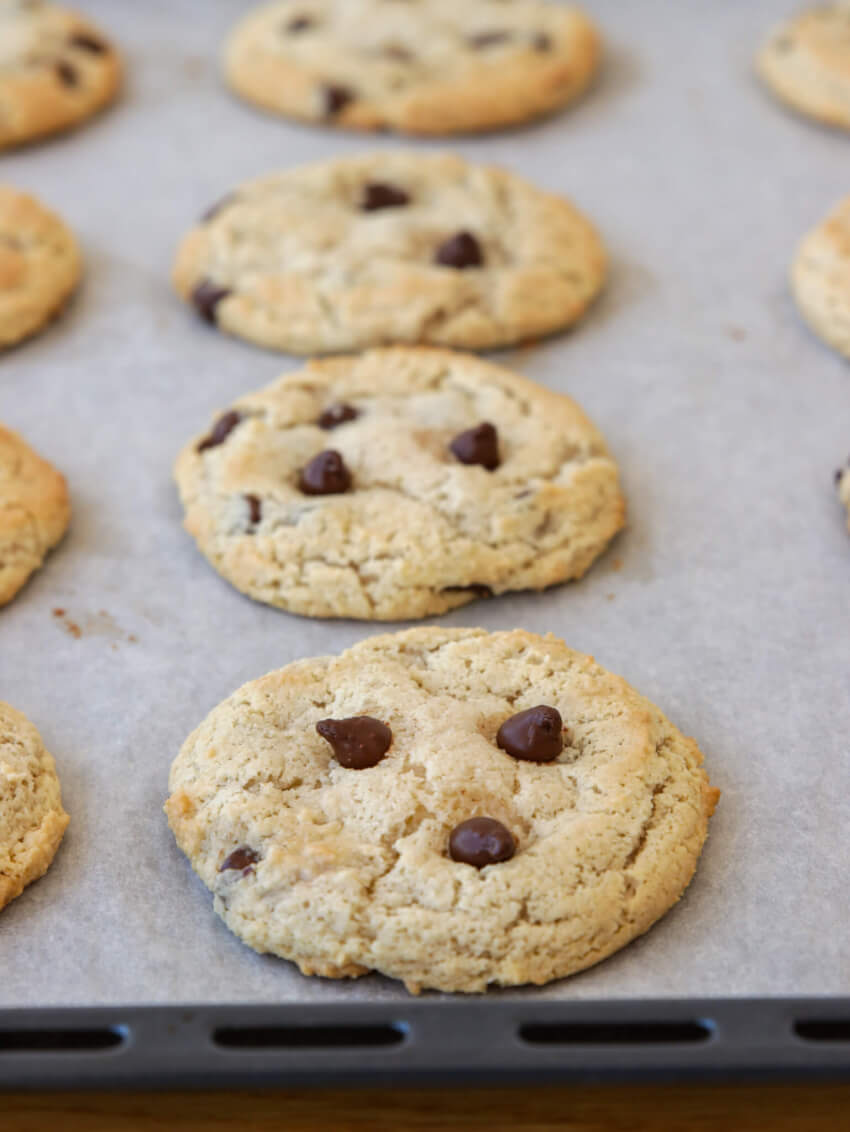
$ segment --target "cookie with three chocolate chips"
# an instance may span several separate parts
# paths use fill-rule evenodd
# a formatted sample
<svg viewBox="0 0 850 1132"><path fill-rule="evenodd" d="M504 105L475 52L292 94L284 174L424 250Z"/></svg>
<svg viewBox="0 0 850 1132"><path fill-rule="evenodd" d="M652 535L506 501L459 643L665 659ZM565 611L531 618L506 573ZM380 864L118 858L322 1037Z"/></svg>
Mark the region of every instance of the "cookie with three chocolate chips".
<svg viewBox="0 0 850 1132"><path fill-rule="evenodd" d="M420 347L394 347L316 362L233 404L181 452L175 475L186 514L185 525L213 566L238 589L256 599L307 616L390 620L437 615L483 596L521 589L538 589L581 576L623 525L625 509L616 466L599 433L572 399L544 388L506 369L468 355Z"/></svg>
<svg viewBox="0 0 850 1132"><path fill-rule="evenodd" d="M297 354L329 353L394 343L419 343L480 350L549 334L577 322L604 284L606 254L592 225L571 204L500 168L472 164L455 155L394 151L310 164L243 184L212 207L180 243L173 271L174 287L200 317L224 331L269 348Z"/></svg>
<svg viewBox="0 0 850 1132"><path fill-rule="evenodd" d="M75 12L43 0L0 0L0 149L21 144L75 125L90 117L113 99L119 86L122 67L116 49L100 30Z"/></svg>
<svg viewBox="0 0 850 1132"><path fill-rule="evenodd" d="M367 639L340 655L302 660L245 685L215 709L187 740L172 767L166 812L178 844L214 897L215 910L249 947L294 961L305 974L350 978L374 969L404 982L409 990L483 991L490 985L541 984L593 965L644 932L677 901L694 873L718 793L709 784L698 747L627 683L551 636L470 629L422 628Z"/></svg>
<svg viewBox="0 0 850 1132"><path fill-rule="evenodd" d="M569 103L584 91L596 70L600 54L598 35L587 17L575 6L531 0L497 4L489 0L310 0L277 0L251 11L230 34L225 51L225 74L230 87L244 98L268 110L308 121L364 130L389 129L415 134L441 135L484 130L524 122Z"/></svg>

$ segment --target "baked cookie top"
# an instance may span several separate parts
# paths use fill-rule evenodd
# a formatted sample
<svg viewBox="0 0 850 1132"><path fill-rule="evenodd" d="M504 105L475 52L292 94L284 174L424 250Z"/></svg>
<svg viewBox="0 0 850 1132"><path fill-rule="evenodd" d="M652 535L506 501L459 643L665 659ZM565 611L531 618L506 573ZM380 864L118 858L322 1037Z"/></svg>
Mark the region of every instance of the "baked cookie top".
<svg viewBox="0 0 850 1132"><path fill-rule="evenodd" d="M81 258L74 236L60 218L33 198L8 186L0 185L0 349L7 347L36 332L61 309L78 283L82 269Z"/></svg>
<svg viewBox="0 0 850 1132"><path fill-rule="evenodd" d="M821 3L804 11L775 30L757 56L757 70L763 80L776 96L796 110L828 124L850 129L850 0L838 0L832 3Z"/></svg>
<svg viewBox="0 0 850 1132"><path fill-rule="evenodd" d="M394 151L311 164L249 182L215 205L179 245L173 279L179 294L218 328L270 348L298 354L326 353L401 342L484 349L544 335L577 321L602 286L606 256L594 228L568 201L542 191L504 169L472 164L455 155Z"/></svg>
<svg viewBox="0 0 850 1132"><path fill-rule="evenodd" d="M60 843L69 819L62 806L59 783L53 758L45 749L37 730L21 713L0 701L0 910L21 893L24 887L45 873Z"/></svg>
<svg viewBox="0 0 850 1132"><path fill-rule="evenodd" d="M694 872L718 793L708 785L699 749L627 683L550 635L429 627L367 639L340 655L300 661L245 685L215 709L187 740L172 767L166 812L180 847L215 897L215 907L230 929L256 950L294 960L305 974L352 977L372 968L405 982L409 990L483 991L491 984L543 983L591 966L642 933L678 899Z"/></svg>
<svg viewBox="0 0 850 1132"><path fill-rule="evenodd" d="M485 130L526 121L570 102L586 88L599 63L599 41L594 27L577 7L531 0L496 3L489 0L279 0L250 12L231 33L225 51L225 75L230 86L244 98L272 111L310 121L368 130L387 128L410 133L438 135Z"/></svg>
<svg viewBox="0 0 850 1132"><path fill-rule="evenodd" d="M825 341L846 356L850 358L850 195L833 209L826 218L805 236L796 253L791 272L792 289L799 308L812 329Z"/></svg>
<svg viewBox="0 0 850 1132"><path fill-rule="evenodd" d="M120 82L121 66L116 50L100 31L77 13L42 0L0 0L0 149L19 144L69 127L89 117L113 98Z"/></svg>
<svg viewBox="0 0 850 1132"><path fill-rule="evenodd" d="M421 617L441 613L483 596L518 589L538 589L582 575L624 523L624 507L616 467L598 431L569 397L549 391L506 369L467 355L426 348L396 347L315 362L236 402L183 450L176 464L176 477L186 513L185 525L213 566L237 588L257 599L308 616L382 620Z"/></svg>
<svg viewBox="0 0 850 1132"><path fill-rule="evenodd" d="M35 453L21 437L0 425L0 606L10 601L39 566L50 549L60 541L69 523L70 507L65 479L60 473Z"/></svg>

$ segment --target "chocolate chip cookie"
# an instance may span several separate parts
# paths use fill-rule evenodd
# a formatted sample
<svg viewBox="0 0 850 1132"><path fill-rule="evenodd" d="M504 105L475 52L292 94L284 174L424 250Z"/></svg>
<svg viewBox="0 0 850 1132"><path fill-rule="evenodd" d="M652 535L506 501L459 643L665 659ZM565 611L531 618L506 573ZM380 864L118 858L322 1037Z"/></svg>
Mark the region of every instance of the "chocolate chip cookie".
<svg viewBox="0 0 850 1132"><path fill-rule="evenodd" d="M0 150L73 126L88 118L113 99L120 83L121 65L117 51L101 32L77 13L41 0L0 0Z"/></svg>
<svg viewBox="0 0 850 1132"><path fill-rule="evenodd" d="M66 482L62 475L33 451L21 437L0 425L0 607L10 601L42 563L47 553L62 539L70 519L70 507Z"/></svg>
<svg viewBox="0 0 850 1132"><path fill-rule="evenodd" d="M82 269L81 258L75 239L63 221L33 198L10 187L0 185L0 350L14 344L39 330L61 310L78 284Z"/></svg>
<svg viewBox="0 0 850 1132"><path fill-rule="evenodd" d="M800 245L793 263L791 275L792 290L800 310L813 331L826 342L845 356L850 358L850 196L835 207L823 221L807 234Z"/></svg>
<svg viewBox="0 0 850 1132"><path fill-rule="evenodd" d="M504 169L471 164L458 156L397 151L333 160L301 167L245 184L210 209L179 246L173 277L178 292L201 317L225 331L272 349L308 355L405 342L485 349L547 334L575 323L601 288L605 272L605 253L593 226L565 200L544 192Z"/></svg>
<svg viewBox="0 0 850 1132"><path fill-rule="evenodd" d="M58 848L69 820L62 806L59 783L53 758L46 750L35 727L20 713L0 701L0 910L20 894L26 886L43 875L49 866Z"/></svg>
<svg viewBox="0 0 850 1132"><path fill-rule="evenodd" d="M600 45L594 27L577 7L531 0L497 4L489 0L279 0L252 11L231 33L224 56L227 82L239 95L267 109L307 121L368 130L388 128L414 134L442 135L489 129L524 122L573 101L586 88L597 67Z"/></svg>
<svg viewBox="0 0 850 1132"><path fill-rule="evenodd" d="M230 929L254 949L295 961L303 973L350 978L374 969L405 982L408 990L483 991L490 985L541 984L594 965L645 931L677 901L693 875L718 793L709 785L697 745L629 685L552 636L470 629L421 628L365 640L339 656L302 660L245 685L212 711L186 742L172 767L166 813L179 845L214 896L214 907Z"/></svg>
<svg viewBox="0 0 850 1132"><path fill-rule="evenodd" d="M236 402L183 450L176 464L176 477L186 514L185 525L214 567L238 589L258 600L304 615L382 620L422 617L442 613L480 597L520 589L538 589L581 576L625 522L616 466L598 432L574 402L495 365L467 355L420 347L396 347L315 362Z"/></svg>
<svg viewBox="0 0 850 1132"><path fill-rule="evenodd" d="M850 129L850 1L840 0L809 8L775 30L756 58L758 73L766 84L779 99L797 111L828 124Z"/></svg>

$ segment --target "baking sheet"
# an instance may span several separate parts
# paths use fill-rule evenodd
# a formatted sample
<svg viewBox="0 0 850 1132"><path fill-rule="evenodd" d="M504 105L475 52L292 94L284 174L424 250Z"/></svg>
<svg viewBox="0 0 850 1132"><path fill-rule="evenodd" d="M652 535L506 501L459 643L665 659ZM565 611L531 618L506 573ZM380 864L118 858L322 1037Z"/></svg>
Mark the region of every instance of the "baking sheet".
<svg viewBox="0 0 850 1132"><path fill-rule="evenodd" d="M805 331L784 283L795 241L850 185L849 139L794 118L771 102L751 76L751 53L765 30L795 5L782 0L596 1L587 3L608 38L608 62L596 89L576 109L524 130L433 145L503 164L571 198L597 221L612 253L611 286L583 325L569 335L497 356L544 384L573 394L601 427L622 467L631 526L582 582L549 592L483 601L444 618L446 624L553 631L631 681L699 741L723 795L696 880L681 903L650 934L595 969L543 989L500 994L562 1000L677 995L834 994L850 992L847 874L850 839L848 644L850 545L831 486L832 471L850 450L850 369ZM340 650L382 627L299 619L243 599L209 568L185 533L170 474L174 454L218 409L300 363L218 335L193 318L170 292L167 279L175 241L205 207L242 179L303 161L407 143L297 127L256 112L227 95L217 76L216 49L243 5L233 0L86 0L85 7L126 48L129 76L122 103L83 131L0 159L0 179L33 191L64 214L81 238L89 265L85 287L64 319L0 360L0 416L67 473L73 494L74 527L59 552L0 617L0 695L31 717L57 759L72 825L50 873L0 915L0 1006L188 1002L349 1002L406 1000L402 987L378 976L343 983L305 978L285 962L251 953L213 915L210 897L177 851L161 811L169 765L186 735L212 707L243 682L301 656Z"/></svg>

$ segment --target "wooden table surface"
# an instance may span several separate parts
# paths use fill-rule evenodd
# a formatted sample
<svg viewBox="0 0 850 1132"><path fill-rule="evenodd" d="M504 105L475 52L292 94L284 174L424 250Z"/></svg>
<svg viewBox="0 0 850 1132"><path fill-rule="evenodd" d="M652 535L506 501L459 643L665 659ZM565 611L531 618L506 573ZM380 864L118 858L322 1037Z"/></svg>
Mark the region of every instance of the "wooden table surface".
<svg viewBox="0 0 850 1132"><path fill-rule="evenodd" d="M529 1087L521 1089L427 1090L304 1090L213 1093L0 1094L0 1131L5 1132L40 1132L58 1125L60 1132L275 1132L437 1132L498 1132L504 1128L536 1132L763 1132L839 1132L850 1127L850 1085L822 1084L818 1085L740 1086L657 1086Z"/></svg>

